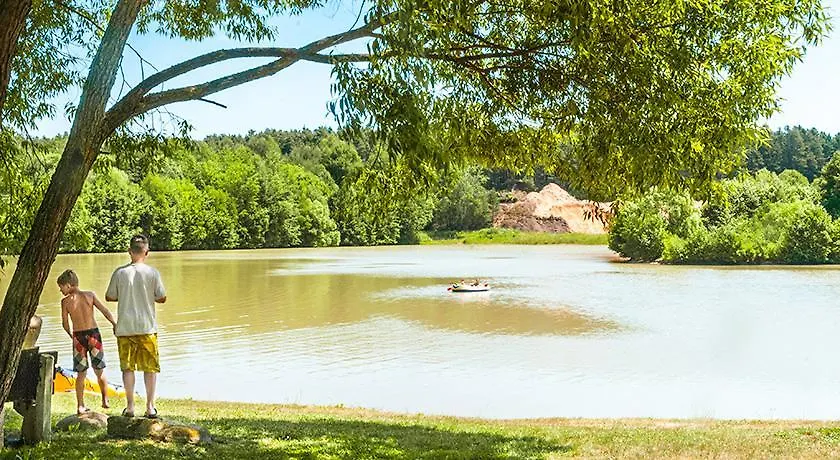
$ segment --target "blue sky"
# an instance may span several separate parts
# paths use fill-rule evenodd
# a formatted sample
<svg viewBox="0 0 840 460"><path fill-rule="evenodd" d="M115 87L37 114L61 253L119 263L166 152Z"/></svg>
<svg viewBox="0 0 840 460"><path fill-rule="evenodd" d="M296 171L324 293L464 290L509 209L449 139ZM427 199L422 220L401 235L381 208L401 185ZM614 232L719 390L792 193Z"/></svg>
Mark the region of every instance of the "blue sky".
<svg viewBox="0 0 840 460"><path fill-rule="evenodd" d="M300 62L271 77L253 82L214 95L210 98L225 105L227 109L200 102L181 103L170 106L169 111L188 120L194 127L193 136L199 138L215 133L245 134L248 130L313 128L324 125L336 126L326 107L330 97L330 69L328 65ZM782 82L779 92L782 110L767 122L773 128L789 125L812 127L834 134L840 132L840 86L837 82L840 75L840 18L833 20L835 31L818 47L810 48L805 57ZM299 46L329 34L340 32L351 27L356 19L358 1L335 4L297 17L283 18L278 24L280 32L276 42L262 44L266 46ZM130 41L145 58L161 69L199 54L221 48L239 47L244 44L222 39L215 39L200 43L180 41L153 36L133 36ZM209 67L172 82L168 87L200 82L226 73L260 64L266 60L250 59ZM70 123L62 114L51 120L43 120L36 134L49 136L68 131ZM140 79L138 59L128 50L124 58L127 81L137 83ZM56 100L60 112L66 101L78 101L78 90ZM825 0L824 5L828 6L833 16L840 15L840 0Z"/></svg>

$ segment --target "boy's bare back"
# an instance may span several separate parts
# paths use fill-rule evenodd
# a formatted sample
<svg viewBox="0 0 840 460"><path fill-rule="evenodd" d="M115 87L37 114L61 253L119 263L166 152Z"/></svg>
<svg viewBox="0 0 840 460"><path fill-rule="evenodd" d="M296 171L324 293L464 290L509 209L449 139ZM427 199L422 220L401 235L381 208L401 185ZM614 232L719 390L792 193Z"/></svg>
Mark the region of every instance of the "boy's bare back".
<svg viewBox="0 0 840 460"><path fill-rule="evenodd" d="M93 310L94 306L95 294L90 291L78 291L69 294L62 299L62 308L66 310L69 315L72 322L72 328L74 332L87 330L97 328Z"/></svg>

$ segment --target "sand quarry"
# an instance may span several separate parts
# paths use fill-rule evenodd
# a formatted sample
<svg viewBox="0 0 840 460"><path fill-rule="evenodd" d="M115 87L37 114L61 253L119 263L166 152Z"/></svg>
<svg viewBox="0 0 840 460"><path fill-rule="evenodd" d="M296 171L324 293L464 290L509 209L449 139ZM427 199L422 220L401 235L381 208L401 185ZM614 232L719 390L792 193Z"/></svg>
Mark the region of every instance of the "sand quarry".
<svg viewBox="0 0 840 460"><path fill-rule="evenodd" d="M541 191L523 194L519 200L513 203L502 203L493 220L493 226L499 228L509 228L527 231L535 231L561 233L575 233L598 234L607 233L603 220L592 216L603 215L610 212L610 203L596 202L577 199L557 184L549 183Z"/></svg>

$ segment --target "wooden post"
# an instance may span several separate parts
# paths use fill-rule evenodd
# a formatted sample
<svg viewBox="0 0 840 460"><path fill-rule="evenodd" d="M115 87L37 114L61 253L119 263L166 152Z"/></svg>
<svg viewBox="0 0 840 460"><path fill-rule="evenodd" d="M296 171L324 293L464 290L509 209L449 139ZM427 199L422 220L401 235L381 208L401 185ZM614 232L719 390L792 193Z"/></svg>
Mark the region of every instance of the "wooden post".
<svg viewBox="0 0 840 460"><path fill-rule="evenodd" d="M39 376L36 395L36 399L34 405L24 408L23 414L22 437L27 444L34 444L43 441L51 441L51 400L53 385L55 358L49 354L41 354L39 357Z"/></svg>

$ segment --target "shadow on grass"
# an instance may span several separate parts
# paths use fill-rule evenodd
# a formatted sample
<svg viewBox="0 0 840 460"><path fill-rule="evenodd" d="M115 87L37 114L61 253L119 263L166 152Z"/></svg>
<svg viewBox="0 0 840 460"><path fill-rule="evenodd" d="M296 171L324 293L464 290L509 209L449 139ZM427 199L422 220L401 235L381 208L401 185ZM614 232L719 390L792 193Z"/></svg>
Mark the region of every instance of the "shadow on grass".
<svg viewBox="0 0 840 460"><path fill-rule="evenodd" d="M207 447L161 443L150 441L129 441L108 439L104 434L67 433L57 434L51 444L2 452L1 458L41 458L83 459L129 458L151 460L171 458L320 459L541 459L552 453L559 454L572 451L572 446L556 443L541 437L492 432L495 428L479 426L450 428L394 422L354 421L327 419L308 419L291 421L247 418L216 418L197 421L211 431L215 442Z"/></svg>
<svg viewBox="0 0 840 460"><path fill-rule="evenodd" d="M461 428L450 430L426 425L323 419L291 421L240 419L224 419L204 422L207 426L216 425L218 433L230 433L234 436L218 438L221 443L248 449L260 449L267 453L288 455L301 458L315 458L335 456L342 458L417 458L534 459L543 458L549 453L561 453L570 451L572 446L553 443L543 438L532 436L520 436ZM235 436L233 432L238 427L249 436Z"/></svg>

